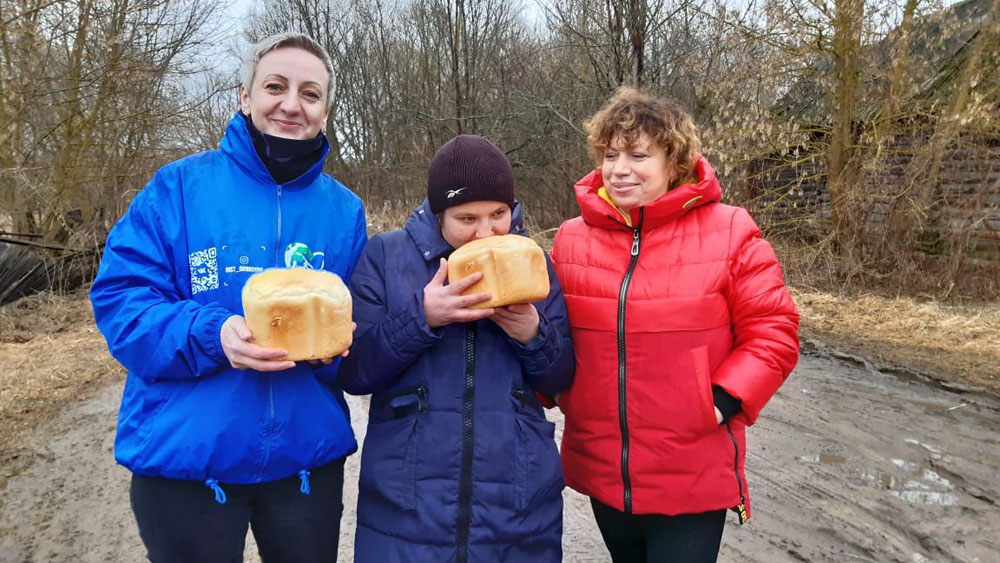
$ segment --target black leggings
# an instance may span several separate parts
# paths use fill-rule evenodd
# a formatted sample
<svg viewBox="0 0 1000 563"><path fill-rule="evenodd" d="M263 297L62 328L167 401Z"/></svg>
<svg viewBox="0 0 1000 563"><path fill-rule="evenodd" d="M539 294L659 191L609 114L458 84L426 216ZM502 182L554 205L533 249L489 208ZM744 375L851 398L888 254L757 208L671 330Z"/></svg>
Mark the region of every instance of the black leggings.
<svg viewBox="0 0 1000 563"><path fill-rule="evenodd" d="M252 528L262 560L269 563L300 562L337 562L340 522L343 509L342 500L344 459L310 471L308 495L299 491L302 484L298 476L254 485L221 485L226 497L226 504L218 504L214 491L201 482L132 476L130 501L149 560L154 563L242 563L248 524Z"/></svg>
<svg viewBox="0 0 1000 563"><path fill-rule="evenodd" d="M595 517L605 543L611 554L614 563L662 563L673 562L696 563L713 563L717 561L726 515L726 509L707 512L672 516L657 514L626 514L590 498Z"/></svg>

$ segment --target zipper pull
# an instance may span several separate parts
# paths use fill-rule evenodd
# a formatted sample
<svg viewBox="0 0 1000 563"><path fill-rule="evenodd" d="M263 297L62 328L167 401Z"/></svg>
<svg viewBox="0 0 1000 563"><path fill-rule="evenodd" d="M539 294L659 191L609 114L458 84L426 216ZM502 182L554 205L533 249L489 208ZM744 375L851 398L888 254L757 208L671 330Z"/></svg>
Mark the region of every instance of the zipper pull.
<svg viewBox="0 0 1000 563"><path fill-rule="evenodd" d="M633 240L633 244L631 248L631 256L638 256L639 252L639 230L634 228L633 233L634 238Z"/></svg>
<svg viewBox="0 0 1000 563"><path fill-rule="evenodd" d="M742 503L737 506L736 510L739 517L739 521L740 525L745 524L749 519L746 509L745 503Z"/></svg>

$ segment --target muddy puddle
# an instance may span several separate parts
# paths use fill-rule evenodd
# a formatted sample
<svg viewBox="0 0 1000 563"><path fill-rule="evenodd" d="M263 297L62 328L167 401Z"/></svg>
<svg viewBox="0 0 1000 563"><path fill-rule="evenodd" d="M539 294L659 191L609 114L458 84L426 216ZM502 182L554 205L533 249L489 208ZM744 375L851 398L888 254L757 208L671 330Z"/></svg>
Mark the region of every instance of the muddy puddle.
<svg viewBox="0 0 1000 563"><path fill-rule="evenodd" d="M992 398L943 390L818 355L805 355L794 373L748 433L749 449L747 471L754 518L741 528L730 514L719 561L740 563L800 561L849 562L1000 562L1000 402ZM121 390L115 384L40 428L32 442L21 449L15 462L0 466L0 562L127 562L144 560L127 501L128 472L114 464L111 452L116 412ZM585 498L566 490L564 561L585 563L609 561ZM352 456L347 466L341 561L350 561L358 456ZM363 400L351 398L355 428L363 432ZM248 543L247 561L256 560L252 539Z"/></svg>

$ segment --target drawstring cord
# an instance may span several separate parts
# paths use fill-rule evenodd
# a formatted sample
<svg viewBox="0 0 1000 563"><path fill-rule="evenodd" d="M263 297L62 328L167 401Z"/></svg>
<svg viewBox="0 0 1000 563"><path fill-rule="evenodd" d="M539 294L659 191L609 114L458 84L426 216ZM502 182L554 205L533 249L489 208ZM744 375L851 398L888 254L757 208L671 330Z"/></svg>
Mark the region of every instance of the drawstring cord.
<svg viewBox="0 0 1000 563"><path fill-rule="evenodd" d="M301 484L300 487L300 492L304 494L309 495L311 491L310 486L309 478L310 472L304 469L299 471L298 476L299 474Z"/></svg>
<svg viewBox="0 0 1000 563"><path fill-rule="evenodd" d="M207 479L204 484L215 492L215 499L217 503L221 504L225 504L227 499L225 493L219 484L217 480L213 479Z"/></svg>
<svg viewBox="0 0 1000 563"><path fill-rule="evenodd" d="M220 504L225 504L227 500L226 494L216 479L207 479L204 483L207 487L213 490L215 494L215 500ZM300 492L307 495L311 494L311 490L309 478L310 472L304 469L297 472L300 479Z"/></svg>

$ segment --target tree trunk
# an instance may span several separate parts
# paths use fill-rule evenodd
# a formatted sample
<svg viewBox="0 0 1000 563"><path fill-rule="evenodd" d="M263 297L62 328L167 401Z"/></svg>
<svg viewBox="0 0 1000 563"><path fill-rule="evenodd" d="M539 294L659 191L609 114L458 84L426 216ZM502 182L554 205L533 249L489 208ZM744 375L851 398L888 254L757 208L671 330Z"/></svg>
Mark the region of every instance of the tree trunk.
<svg viewBox="0 0 1000 563"><path fill-rule="evenodd" d="M862 22L864 17L864 0L837 0L835 7L833 49L835 77L834 106L831 118L831 139L827 152L827 178L836 247L844 261L841 265L852 270L859 258L860 239L857 227L854 206L857 172L857 164L853 159L856 145L853 123L859 84Z"/></svg>

